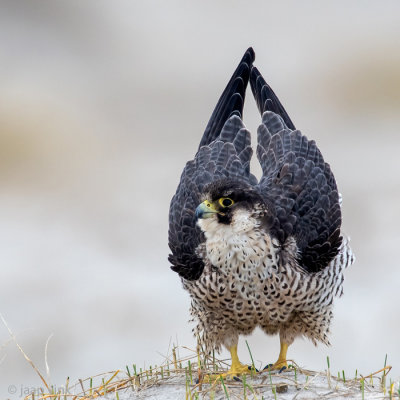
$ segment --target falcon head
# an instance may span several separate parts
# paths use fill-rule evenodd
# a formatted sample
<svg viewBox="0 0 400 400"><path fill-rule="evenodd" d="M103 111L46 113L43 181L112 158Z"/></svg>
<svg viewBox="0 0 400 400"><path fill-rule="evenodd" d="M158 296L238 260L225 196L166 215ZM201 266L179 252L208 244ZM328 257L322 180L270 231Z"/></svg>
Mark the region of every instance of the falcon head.
<svg viewBox="0 0 400 400"><path fill-rule="evenodd" d="M272 223L273 217L271 206L265 203L261 196L255 188L243 182L233 181L228 179L224 179L212 183L206 186L202 198L204 200L196 209L196 216L197 222L201 229L206 233L230 226L236 233L248 231L255 227L264 226L266 227Z"/></svg>

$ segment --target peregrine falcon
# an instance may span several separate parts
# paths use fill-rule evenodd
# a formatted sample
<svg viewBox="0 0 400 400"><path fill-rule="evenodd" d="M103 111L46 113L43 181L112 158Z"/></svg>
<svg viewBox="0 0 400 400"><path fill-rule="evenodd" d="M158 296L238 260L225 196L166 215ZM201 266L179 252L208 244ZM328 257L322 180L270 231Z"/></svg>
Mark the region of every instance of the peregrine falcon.
<svg viewBox="0 0 400 400"><path fill-rule="evenodd" d="M297 336L308 337L315 345L318 341L327 344L334 297L341 295L345 269L355 260L347 239L341 231L341 203L335 179L330 167L324 160L315 142L306 138L294 125L278 98L253 64L255 57L253 49L248 48L222 94L208 123L194 159L187 162L170 206L169 221L169 240L171 269L179 274L184 288L189 292L191 299L191 314L196 324L194 333L206 351L220 351L223 344L230 352L232 360L229 376L248 372L248 367L240 363L237 353L238 336L250 334L257 326L269 335L280 333L280 354L272 368L281 370L287 366L287 350ZM243 124L242 117L246 88L249 80L262 120L257 133L257 157L263 171L259 180L249 171L252 153L250 133Z"/></svg>

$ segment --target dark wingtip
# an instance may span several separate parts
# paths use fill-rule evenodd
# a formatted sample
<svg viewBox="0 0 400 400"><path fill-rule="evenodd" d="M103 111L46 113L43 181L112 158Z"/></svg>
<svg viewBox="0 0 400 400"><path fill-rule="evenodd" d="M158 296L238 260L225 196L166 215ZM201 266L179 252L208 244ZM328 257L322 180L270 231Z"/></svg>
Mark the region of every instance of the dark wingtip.
<svg viewBox="0 0 400 400"><path fill-rule="evenodd" d="M252 91L254 97L261 115L267 111L271 111L281 116L285 123L288 128L294 130L295 127L289 116L276 95L270 86L266 82L256 67L252 66L250 73L250 84Z"/></svg>
<svg viewBox="0 0 400 400"><path fill-rule="evenodd" d="M221 96L214 110L208 123L199 146L199 148L210 143L218 137L224 124L231 115L236 114L242 116L246 90L250 75L251 68L255 58L255 53L252 47L249 47L244 54Z"/></svg>
<svg viewBox="0 0 400 400"><path fill-rule="evenodd" d="M253 48L251 47L249 47L246 51L244 56L242 60L244 60L244 59L246 56L249 57L250 62L249 66L250 65L255 61L255 52Z"/></svg>

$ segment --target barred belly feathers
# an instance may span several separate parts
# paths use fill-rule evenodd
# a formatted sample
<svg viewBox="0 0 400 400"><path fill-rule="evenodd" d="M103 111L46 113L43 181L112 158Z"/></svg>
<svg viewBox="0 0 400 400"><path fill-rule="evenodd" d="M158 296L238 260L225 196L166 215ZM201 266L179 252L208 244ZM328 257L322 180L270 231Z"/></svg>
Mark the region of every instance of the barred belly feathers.
<svg viewBox="0 0 400 400"><path fill-rule="evenodd" d="M328 336L334 298L343 295L344 270L355 261L347 239L341 231L341 209L340 198L330 166L325 162L314 141L310 141L296 129L279 100L254 65L254 51L250 48L246 52L218 102L204 133L195 158L186 164L176 193L171 202L169 238L171 268L180 275L184 289L189 292L191 299L191 314L195 324L194 333L203 349L220 351L222 345L231 351L232 358L231 375L246 373L247 367L239 363L236 351L239 335L248 335L258 326L267 334L280 334L281 348L278 359L271 367L282 370L287 367L286 351L296 337L303 336L315 343L329 344ZM257 155L263 171L260 181L250 173L251 146L249 133L241 120L246 88L249 81L262 118L258 133Z"/></svg>

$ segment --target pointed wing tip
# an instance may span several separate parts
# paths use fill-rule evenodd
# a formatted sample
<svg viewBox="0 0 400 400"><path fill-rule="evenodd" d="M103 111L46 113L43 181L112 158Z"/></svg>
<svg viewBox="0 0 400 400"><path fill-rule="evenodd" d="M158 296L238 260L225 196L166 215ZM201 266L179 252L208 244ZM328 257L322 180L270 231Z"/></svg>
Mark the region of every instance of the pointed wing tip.
<svg viewBox="0 0 400 400"><path fill-rule="evenodd" d="M265 80L259 71L255 66L252 66L250 73L250 83L251 89L261 115L262 115L267 111L271 111L279 115L283 119L285 123L288 128L294 130L295 127L289 116L271 87L267 84Z"/></svg>
<svg viewBox="0 0 400 400"><path fill-rule="evenodd" d="M243 68L243 64L245 64L246 68L248 71L248 76L250 75L251 69L255 60L255 53L252 47L249 47L244 54L240 63L241 64Z"/></svg>
<svg viewBox="0 0 400 400"><path fill-rule="evenodd" d="M215 108L207 125L201 141L199 145L199 148L209 143L217 138L223 126L228 118L234 113L242 118L246 91L252 65L255 59L255 53L252 47L249 47L244 54L222 94Z"/></svg>
<svg viewBox="0 0 400 400"><path fill-rule="evenodd" d="M244 56L243 59L248 58L250 62L248 63L250 67L255 60L255 52L253 48L254 47L249 47L246 51Z"/></svg>

